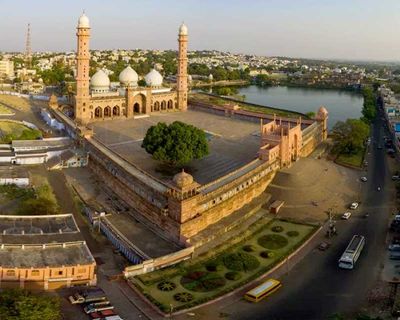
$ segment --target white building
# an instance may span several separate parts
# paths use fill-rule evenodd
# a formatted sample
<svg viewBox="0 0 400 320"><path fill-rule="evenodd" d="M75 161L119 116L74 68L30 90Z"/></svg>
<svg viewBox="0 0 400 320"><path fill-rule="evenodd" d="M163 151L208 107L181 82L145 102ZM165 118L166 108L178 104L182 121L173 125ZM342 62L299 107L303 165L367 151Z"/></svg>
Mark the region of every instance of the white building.
<svg viewBox="0 0 400 320"><path fill-rule="evenodd" d="M0 77L4 77L12 79L15 77L14 72L14 63L13 61L4 59L5 60L0 60Z"/></svg>

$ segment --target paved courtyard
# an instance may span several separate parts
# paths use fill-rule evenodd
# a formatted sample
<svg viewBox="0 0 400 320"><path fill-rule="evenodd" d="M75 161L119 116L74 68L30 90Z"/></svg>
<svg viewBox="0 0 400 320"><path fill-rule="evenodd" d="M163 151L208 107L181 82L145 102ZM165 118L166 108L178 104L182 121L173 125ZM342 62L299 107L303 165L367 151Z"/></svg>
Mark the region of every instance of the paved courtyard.
<svg viewBox="0 0 400 320"><path fill-rule="evenodd" d="M146 118L126 120L119 120L98 122L93 124L95 137L127 160L152 174L160 179L168 180L172 177L159 169L159 165L141 146L142 141L149 127L160 122L171 123L175 121L181 121L205 130L209 138L210 154L203 159L194 161L188 166L188 170L194 177L197 182L204 184L224 175L251 161L256 158L260 143L259 136L259 124L246 121L238 120L199 111L188 110L187 112L178 112L154 115Z"/></svg>

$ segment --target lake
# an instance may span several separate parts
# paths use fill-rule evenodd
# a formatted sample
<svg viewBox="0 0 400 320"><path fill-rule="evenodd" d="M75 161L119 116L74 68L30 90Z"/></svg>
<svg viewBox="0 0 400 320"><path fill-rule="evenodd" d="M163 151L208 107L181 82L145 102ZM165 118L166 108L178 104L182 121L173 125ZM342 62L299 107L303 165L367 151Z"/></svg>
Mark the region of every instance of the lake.
<svg viewBox="0 0 400 320"><path fill-rule="evenodd" d="M265 87L252 86L242 87L238 88L240 95L245 95L245 101L257 104L297 111L302 113L306 113L312 111L316 112L321 105L325 106L329 112L329 130L339 120L343 121L349 118L360 118L363 102L363 98L361 94L356 92L327 89L304 88L279 86Z"/></svg>

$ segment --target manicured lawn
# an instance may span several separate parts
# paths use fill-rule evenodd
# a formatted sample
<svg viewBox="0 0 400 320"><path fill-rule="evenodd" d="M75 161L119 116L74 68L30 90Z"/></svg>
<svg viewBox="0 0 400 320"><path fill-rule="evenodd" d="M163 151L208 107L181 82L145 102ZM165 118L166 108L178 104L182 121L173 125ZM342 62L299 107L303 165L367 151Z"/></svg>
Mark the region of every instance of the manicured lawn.
<svg viewBox="0 0 400 320"><path fill-rule="evenodd" d="M213 299L245 284L263 274L281 261L298 247L316 230L315 226L300 224L279 220L273 220L253 231L252 235L213 256L209 255L207 259L200 257L195 258L188 262L184 262L172 267L129 279L144 295L164 312L168 312L172 304L173 310L186 309Z"/></svg>
<svg viewBox="0 0 400 320"><path fill-rule="evenodd" d="M0 143L9 143L13 140L35 140L43 136L39 130L32 129L27 127L21 123L9 121L0 121Z"/></svg>
<svg viewBox="0 0 400 320"><path fill-rule="evenodd" d="M2 104L0 102L0 115L10 115L14 113L8 108Z"/></svg>
<svg viewBox="0 0 400 320"><path fill-rule="evenodd" d="M345 154L341 154L336 158L336 162L339 164L349 165L351 166L358 167L362 167L363 159L365 151L364 149L356 154L349 155Z"/></svg>

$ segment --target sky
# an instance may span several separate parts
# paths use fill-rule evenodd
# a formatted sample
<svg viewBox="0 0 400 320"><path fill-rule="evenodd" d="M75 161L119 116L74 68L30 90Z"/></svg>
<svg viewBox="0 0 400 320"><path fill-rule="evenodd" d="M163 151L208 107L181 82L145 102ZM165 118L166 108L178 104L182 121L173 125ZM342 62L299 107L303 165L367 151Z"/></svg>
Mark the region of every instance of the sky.
<svg viewBox="0 0 400 320"><path fill-rule="evenodd" d="M91 49L177 49L177 30L183 20L189 29L189 50L209 49L267 56L280 56L312 58L359 60L400 61L400 0L186 0L0 0L2 16L0 20L0 51L23 51L25 46L26 29L27 23L31 22L32 51L68 51L75 50L76 42L75 36L77 20L84 9L90 20L92 30Z"/></svg>

